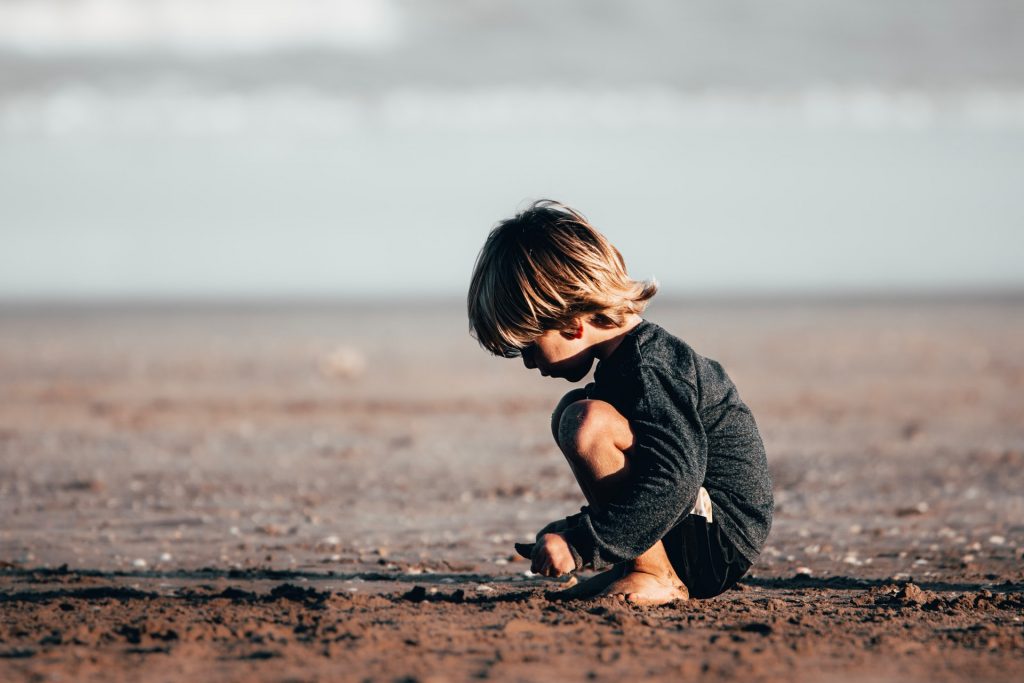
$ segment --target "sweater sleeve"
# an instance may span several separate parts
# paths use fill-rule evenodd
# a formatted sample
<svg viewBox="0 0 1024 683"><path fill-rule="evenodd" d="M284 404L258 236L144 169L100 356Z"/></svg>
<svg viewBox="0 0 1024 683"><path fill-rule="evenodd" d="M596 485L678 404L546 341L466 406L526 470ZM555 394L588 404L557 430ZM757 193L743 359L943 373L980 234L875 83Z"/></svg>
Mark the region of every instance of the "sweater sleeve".
<svg viewBox="0 0 1024 683"><path fill-rule="evenodd" d="M605 506L585 508L576 525L562 533L574 554L580 557L579 568L590 566L596 569L638 557L666 534L692 507L704 479L707 463L707 440L698 414L696 392L690 384L667 376L664 371L656 367L640 365L641 396L636 414L630 422L634 435L634 447L629 459L630 474L625 484Z"/></svg>

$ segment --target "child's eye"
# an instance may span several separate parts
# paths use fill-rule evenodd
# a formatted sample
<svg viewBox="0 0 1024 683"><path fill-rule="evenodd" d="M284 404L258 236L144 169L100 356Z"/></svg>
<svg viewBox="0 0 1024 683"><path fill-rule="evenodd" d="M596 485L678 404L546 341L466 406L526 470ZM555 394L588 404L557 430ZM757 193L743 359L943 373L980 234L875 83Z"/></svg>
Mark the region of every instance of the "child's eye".
<svg viewBox="0 0 1024 683"><path fill-rule="evenodd" d="M521 346L510 346L503 349L502 355L507 358L512 358L528 356L534 352L536 348L536 342L528 342Z"/></svg>
<svg viewBox="0 0 1024 683"><path fill-rule="evenodd" d="M520 357L522 354L523 348L509 346L501 349L501 355L506 358L513 358Z"/></svg>

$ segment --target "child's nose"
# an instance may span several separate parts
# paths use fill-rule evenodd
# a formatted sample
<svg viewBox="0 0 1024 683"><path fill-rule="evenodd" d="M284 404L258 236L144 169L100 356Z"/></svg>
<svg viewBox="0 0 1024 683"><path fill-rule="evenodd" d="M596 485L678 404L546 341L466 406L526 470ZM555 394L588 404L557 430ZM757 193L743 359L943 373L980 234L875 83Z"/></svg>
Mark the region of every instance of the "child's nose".
<svg viewBox="0 0 1024 683"><path fill-rule="evenodd" d="M534 369L537 367L533 356L534 348L532 344L523 348L521 354L525 367L529 369Z"/></svg>

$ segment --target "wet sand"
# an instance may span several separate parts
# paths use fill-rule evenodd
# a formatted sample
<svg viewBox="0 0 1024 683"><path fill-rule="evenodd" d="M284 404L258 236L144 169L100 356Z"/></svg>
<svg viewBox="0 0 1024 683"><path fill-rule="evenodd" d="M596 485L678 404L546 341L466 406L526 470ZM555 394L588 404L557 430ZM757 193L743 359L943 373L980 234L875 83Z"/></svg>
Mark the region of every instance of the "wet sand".
<svg viewBox="0 0 1024 683"><path fill-rule="evenodd" d="M638 609L607 600L564 603L547 599L552 583L529 575L511 545L584 503L547 429L548 413L569 384L527 372L518 362L490 358L467 337L458 303L425 305L4 309L0 314L0 674L2 680L178 680L198 676L230 680L598 680L695 678L769 680L1003 680L1020 665L1024 633L1024 300L656 303L647 315L725 365L760 423L773 473L778 512L768 547L739 588L717 599Z"/></svg>

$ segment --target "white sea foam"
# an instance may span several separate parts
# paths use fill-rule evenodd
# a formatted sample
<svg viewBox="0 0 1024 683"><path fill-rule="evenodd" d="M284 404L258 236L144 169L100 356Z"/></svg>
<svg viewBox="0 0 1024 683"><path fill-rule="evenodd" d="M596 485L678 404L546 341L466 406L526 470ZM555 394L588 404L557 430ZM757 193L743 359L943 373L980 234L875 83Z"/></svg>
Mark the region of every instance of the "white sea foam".
<svg viewBox="0 0 1024 683"><path fill-rule="evenodd" d="M626 129L638 127L760 127L780 125L814 128L919 130L941 125L1024 130L1024 91L981 88L940 94L908 90L814 88L790 93L761 93L718 91L691 93L658 88L617 91L503 87L455 91L420 89L396 89L373 95L334 93L306 87L279 86L244 92L224 91L206 92L183 86L167 85L144 90L107 90L84 84L47 91L16 94L0 100L0 136L40 135L50 137L81 136L241 136L300 137L345 134L367 129L482 131L558 129Z"/></svg>
<svg viewBox="0 0 1024 683"><path fill-rule="evenodd" d="M284 48L300 45L317 45L355 49L371 49L389 46L400 38L400 13L390 0L155 0L30 0L0 0L0 48L43 54L89 51L134 51L145 49L224 52Z"/></svg>

